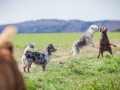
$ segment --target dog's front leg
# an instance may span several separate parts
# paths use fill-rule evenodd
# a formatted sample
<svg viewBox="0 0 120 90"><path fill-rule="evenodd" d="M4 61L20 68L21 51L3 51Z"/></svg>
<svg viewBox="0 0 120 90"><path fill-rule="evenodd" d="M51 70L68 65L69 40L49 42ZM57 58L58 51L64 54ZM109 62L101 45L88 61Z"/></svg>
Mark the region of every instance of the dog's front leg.
<svg viewBox="0 0 120 90"><path fill-rule="evenodd" d="M88 44L92 44L92 47L94 47L94 43L93 39L89 38L90 39L86 39L86 43Z"/></svg>
<svg viewBox="0 0 120 90"><path fill-rule="evenodd" d="M42 65L42 70L44 73L46 65Z"/></svg>
<svg viewBox="0 0 120 90"><path fill-rule="evenodd" d="M91 44L92 42L92 46L94 49L94 41L92 37Z"/></svg>
<svg viewBox="0 0 120 90"><path fill-rule="evenodd" d="M94 42L92 40L91 44L92 42L92 46L94 49Z"/></svg>
<svg viewBox="0 0 120 90"><path fill-rule="evenodd" d="M90 40L90 44L91 42L93 49L94 47L94 41L92 40Z"/></svg>
<svg viewBox="0 0 120 90"><path fill-rule="evenodd" d="M27 70L29 74L30 72L30 70L29 70L31 66L31 64L28 64Z"/></svg>
<svg viewBox="0 0 120 90"><path fill-rule="evenodd" d="M26 63L23 68L24 72L26 72L26 70L25 70L27 67Z"/></svg>

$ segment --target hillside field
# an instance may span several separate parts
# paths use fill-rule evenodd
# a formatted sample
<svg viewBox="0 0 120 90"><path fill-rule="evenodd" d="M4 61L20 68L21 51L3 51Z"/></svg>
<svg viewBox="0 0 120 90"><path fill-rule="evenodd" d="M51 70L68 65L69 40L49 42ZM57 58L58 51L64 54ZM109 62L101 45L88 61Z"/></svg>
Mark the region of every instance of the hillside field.
<svg viewBox="0 0 120 90"><path fill-rule="evenodd" d="M25 83L28 90L120 90L120 33L116 32L108 33L108 35L110 42L118 46L116 47L112 47L113 55L115 57L110 57L110 54L107 52L104 53L104 58L101 58L97 59L99 44L99 40L101 35L100 31L94 35L94 38L95 45L94 49L91 44L83 48L82 52L79 59L74 59L70 53L70 51L72 44L84 33L51 33L45 34L47 33L35 34L16 34L13 38L12 40L14 45L14 56L17 62L21 72L24 78ZM45 46L51 43L57 48L57 50L53 55L52 59L48 64L45 72L42 72L41 67L33 64L32 63L32 67L30 69L31 73L24 73L22 67L23 67L21 59L21 57L23 53L24 48L28 43L33 43L37 46L37 50L35 51L43 51Z"/></svg>

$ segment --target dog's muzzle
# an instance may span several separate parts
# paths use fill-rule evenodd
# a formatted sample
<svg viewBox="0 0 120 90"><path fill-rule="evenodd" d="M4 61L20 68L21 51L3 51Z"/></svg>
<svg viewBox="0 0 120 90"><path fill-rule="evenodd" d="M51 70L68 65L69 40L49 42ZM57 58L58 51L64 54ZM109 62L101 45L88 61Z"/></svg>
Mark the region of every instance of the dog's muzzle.
<svg viewBox="0 0 120 90"><path fill-rule="evenodd" d="M51 52L54 52L58 49L52 49Z"/></svg>

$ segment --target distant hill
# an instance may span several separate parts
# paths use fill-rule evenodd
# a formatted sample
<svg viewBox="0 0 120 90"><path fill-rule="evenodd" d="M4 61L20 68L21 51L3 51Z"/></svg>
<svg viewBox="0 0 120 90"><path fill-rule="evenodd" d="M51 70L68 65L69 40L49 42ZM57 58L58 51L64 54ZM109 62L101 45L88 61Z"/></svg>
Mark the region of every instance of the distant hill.
<svg viewBox="0 0 120 90"><path fill-rule="evenodd" d="M87 22L79 20L71 20L67 21L63 20L51 19L40 19L42 20L32 21L28 21L19 23L11 24L4 25L0 25L0 32L8 25L15 25L18 29L18 33L57 33L72 32L82 32L86 31L89 27L90 25L94 24L98 25L98 27L106 26L108 29L108 31L112 31L120 28L120 20L118 21L111 21L107 20L99 21L91 22Z"/></svg>
<svg viewBox="0 0 120 90"><path fill-rule="evenodd" d="M120 28L118 29L116 29L111 32L120 32Z"/></svg>

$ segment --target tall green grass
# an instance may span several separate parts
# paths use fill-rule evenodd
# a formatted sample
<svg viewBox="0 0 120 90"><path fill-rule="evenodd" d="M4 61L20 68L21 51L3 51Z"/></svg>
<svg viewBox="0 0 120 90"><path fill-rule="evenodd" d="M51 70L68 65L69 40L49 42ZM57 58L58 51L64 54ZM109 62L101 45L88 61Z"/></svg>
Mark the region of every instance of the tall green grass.
<svg viewBox="0 0 120 90"><path fill-rule="evenodd" d="M119 57L116 57L111 59L107 58L101 59L95 59L95 57L92 57L90 58L72 59L65 61L61 64L58 62L50 62L52 63L48 64L47 69L44 73L40 72L38 72L40 68L37 66L36 66L33 71L33 67L32 69L33 73L32 71L31 74L28 74L24 73L24 77L28 90L35 90L39 89L46 90L119 90L120 88L120 62Z"/></svg>

